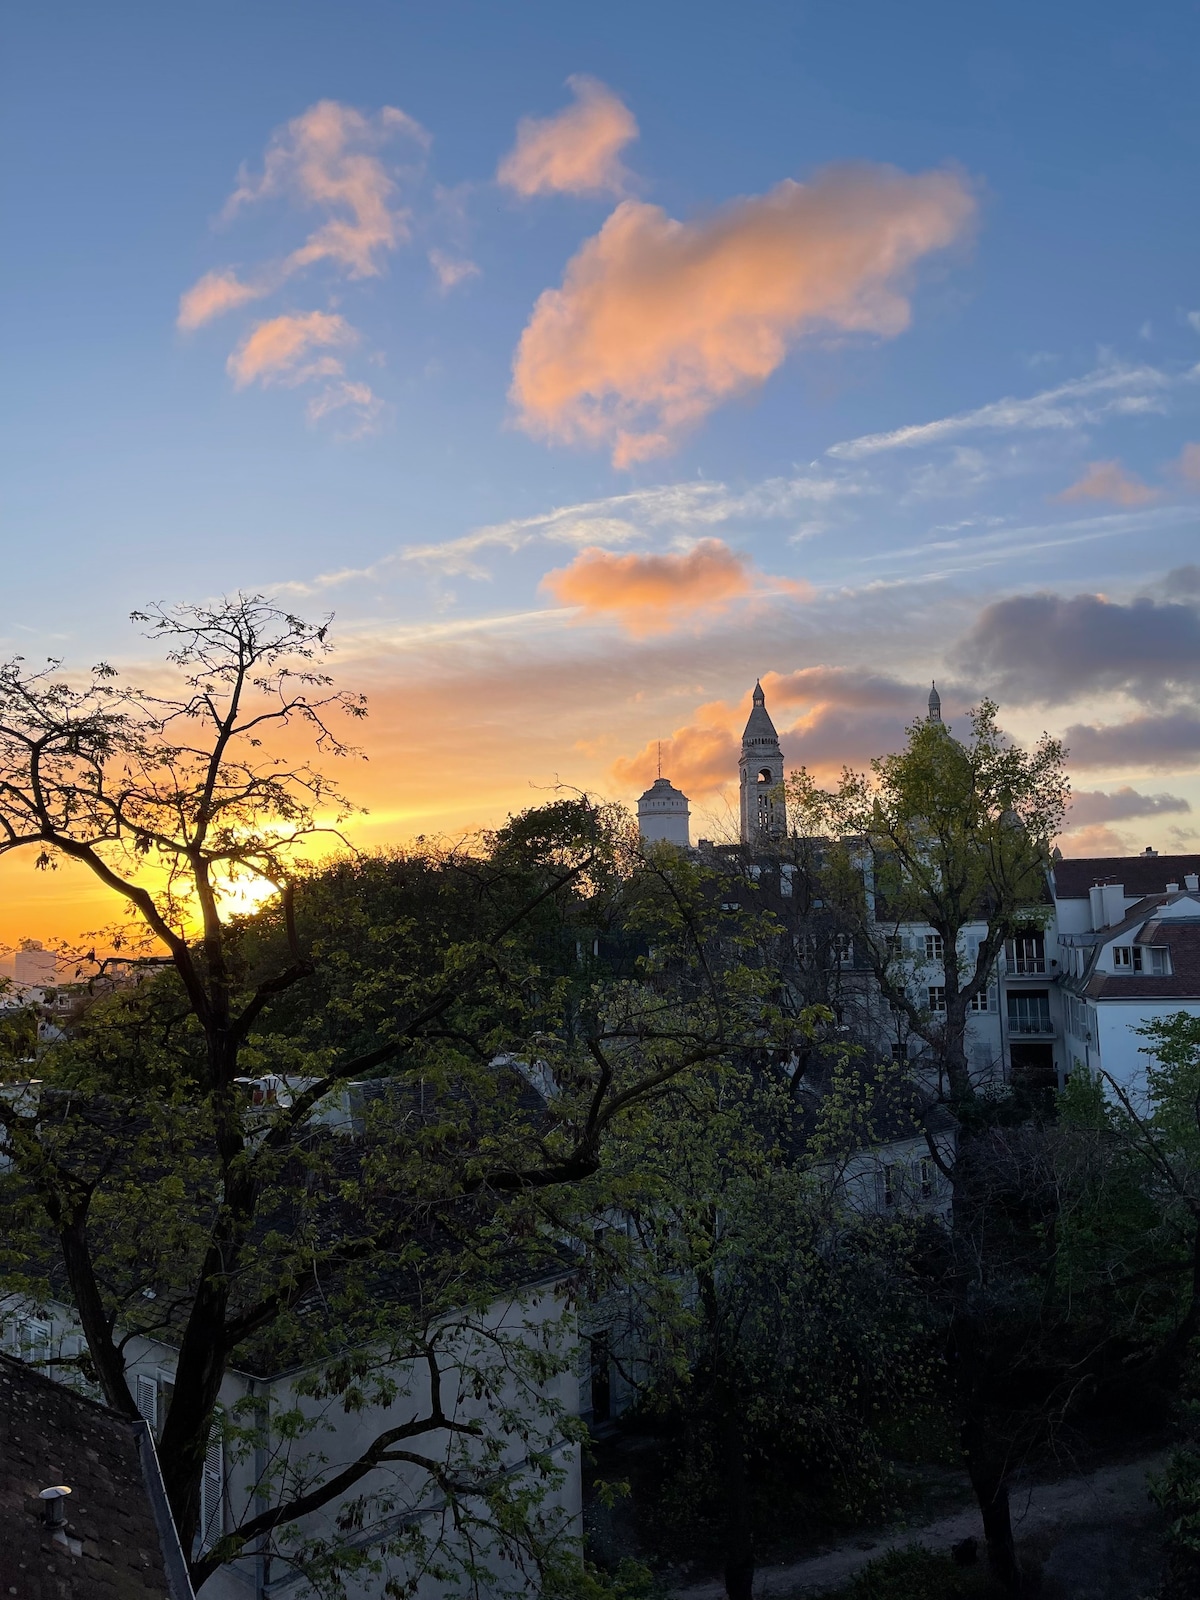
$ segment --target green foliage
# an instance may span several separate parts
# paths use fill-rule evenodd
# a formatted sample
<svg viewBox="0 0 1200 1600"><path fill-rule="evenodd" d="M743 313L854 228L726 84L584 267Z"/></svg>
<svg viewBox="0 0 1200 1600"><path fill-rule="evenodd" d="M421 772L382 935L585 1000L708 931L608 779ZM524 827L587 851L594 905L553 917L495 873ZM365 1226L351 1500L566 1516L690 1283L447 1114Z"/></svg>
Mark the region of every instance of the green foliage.
<svg viewBox="0 0 1200 1600"><path fill-rule="evenodd" d="M541 1591L542 1600L667 1600L668 1590L648 1567L630 1558L623 1558L614 1572L608 1572L590 1562L567 1561L547 1576Z"/></svg>
<svg viewBox="0 0 1200 1600"><path fill-rule="evenodd" d="M893 1550L870 1562L849 1585L839 1591L836 1600L975 1600L1000 1593L983 1572L958 1569L946 1555L933 1552L915 1543L899 1550Z"/></svg>

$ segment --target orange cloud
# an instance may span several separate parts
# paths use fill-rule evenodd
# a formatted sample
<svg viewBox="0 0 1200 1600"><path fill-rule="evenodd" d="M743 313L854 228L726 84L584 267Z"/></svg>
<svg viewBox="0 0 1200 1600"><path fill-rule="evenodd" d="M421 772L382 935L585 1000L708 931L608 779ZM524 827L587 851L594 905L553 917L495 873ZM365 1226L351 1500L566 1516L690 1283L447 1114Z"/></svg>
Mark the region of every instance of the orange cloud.
<svg viewBox="0 0 1200 1600"><path fill-rule="evenodd" d="M1200 442L1189 442L1184 445L1179 458L1174 468L1185 481L1194 486L1200 486Z"/></svg>
<svg viewBox="0 0 1200 1600"><path fill-rule="evenodd" d="M209 272L181 296L178 325L187 331L275 289L294 273L321 260L331 260L353 279L380 275L382 255L409 238L409 212L392 204L396 184L376 151L399 134L426 150L431 140L416 121L395 107L385 107L373 117L329 99L317 103L272 136L259 177L241 171L237 188L222 211L226 220L246 205L268 198L286 195L306 206L322 208L333 214L299 248L261 274L252 285L241 282L230 268Z"/></svg>
<svg viewBox="0 0 1200 1600"><path fill-rule="evenodd" d="M668 631L683 619L722 610L730 601L748 596L755 591L755 576L748 557L729 548L722 540L709 538L682 553L618 555L596 546L585 547L567 567L548 573L541 584L563 604L580 607L587 616L615 615L634 636ZM805 595L811 592L808 586L788 579L767 579L769 592Z"/></svg>
<svg viewBox="0 0 1200 1600"><path fill-rule="evenodd" d="M1058 837L1066 855L1081 857L1123 856L1132 853L1130 838L1105 824L1094 824L1076 829L1068 829Z"/></svg>
<svg viewBox="0 0 1200 1600"><path fill-rule="evenodd" d="M1126 507L1132 507L1147 504L1159 498L1162 492L1147 485L1135 476L1127 472L1117 460L1090 462L1086 471L1078 482L1053 497L1058 503L1072 503L1092 500L1109 502Z"/></svg>
<svg viewBox="0 0 1200 1600"><path fill-rule="evenodd" d="M625 200L568 264L562 287L540 295L516 352L510 395L523 428L552 442L609 445L619 467L662 453L721 402L766 381L799 337L822 329L894 337L911 321L906 281L916 261L962 237L975 215L976 202L962 176L946 170L910 176L891 168L864 165L826 170L805 185L787 179L765 195L739 200L708 220L682 224L650 204Z"/></svg>
<svg viewBox="0 0 1200 1600"><path fill-rule="evenodd" d="M357 333L341 316L314 311L301 314L285 315L257 324L230 355L226 366L239 389L257 380L266 385L277 381L292 386L316 377L341 375L342 363L330 355L308 362L303 360L314 347L346 346L355 342Z"/></svg>
<svg viewBox="0 0 1200 1600"><path fill-rule="evenodd" d="M616 760L611 769L612 780L624 791L639 792L650 786L657 774L660 760L663 773L692 800L719 792L737 781L740 741L729 729L714 725L706 726L689 725L676 729L670 739L649 742L633 758Z"/></svg>
<svg viewBox="0 0 1200 1600"><path fill-rule="evenodd" d="M497 180L525 197L548 192L583 194L607 192L618 195L625 191L629 176L619 159L620 151L639 135L636 120L622 101L601 82L580 74L567 79L576 103L551 118L521 118L514 148L498 165Z"/></svg>
<svg viewBox="0 0 1200 1600"><path fill-rule="evenodd" d="M240 281L233 269L222 269L208 272L181 296L176 325L183 331L192 331L214 318L269 294L272 285L264 283L252 285Z"/></svg>

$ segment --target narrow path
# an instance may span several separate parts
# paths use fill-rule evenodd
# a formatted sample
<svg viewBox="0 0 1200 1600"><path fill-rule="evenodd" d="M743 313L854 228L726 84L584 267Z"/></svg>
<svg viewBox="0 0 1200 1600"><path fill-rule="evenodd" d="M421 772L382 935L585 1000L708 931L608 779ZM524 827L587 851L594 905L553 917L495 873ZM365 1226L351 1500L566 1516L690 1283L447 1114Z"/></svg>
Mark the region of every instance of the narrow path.
<svg viewBox="0 0 1200 1600"><path fill-rule="evenodd" d="M1036 1538L1040 1542L1073 1527L1145 1522L1152 1513L1147 1497L1147 1474L1162 1469L1167 1453L1161 1452L1094 1472L1044 1484L1029 1485L1012 1493L1012 1512L1015 1535L1019 1545ZM755 1596L804 1596L839 1587L886 1550L915 1542L934 1550L945 1550L971 1535L982 1542L982 1526L977 1508L972 1507L919 1527L892 1528L860 1537L855 1543L784 1566L764 1567L755 1575ZM724 1586L718 1578L675 1591L678 1600L723 1600Z"/></svg>

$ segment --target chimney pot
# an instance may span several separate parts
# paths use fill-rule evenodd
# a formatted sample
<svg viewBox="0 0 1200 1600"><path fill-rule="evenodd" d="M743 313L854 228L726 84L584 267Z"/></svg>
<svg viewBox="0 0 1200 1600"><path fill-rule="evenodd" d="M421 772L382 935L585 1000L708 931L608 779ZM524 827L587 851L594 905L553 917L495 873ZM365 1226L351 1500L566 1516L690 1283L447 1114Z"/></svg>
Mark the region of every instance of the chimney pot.
<svg viewBox="0 0 1200 1600"><path fill-rule="evenodd" d="M66 1499L72 1492L67 1485L58 1485L45 1488L39 1494L39 1498L43 1503L43 1514L45 1522L51 1527L60 1528L66 1523Z"/></svg>
<svg viewBox="0 0 1200 1600"><path fill-rule="evenodd" d="M1179 892L1179 882L1168 882L1166 885L1166 892L1170 894L1177 893Z"/></svg>
<svg viewBox="0 0 1200 1600"><path fill-rule="evenodd" d="M1200 875L1193 873L1185 874L1184 881L1186 889L1194 892L1200 889Z"/></svg>

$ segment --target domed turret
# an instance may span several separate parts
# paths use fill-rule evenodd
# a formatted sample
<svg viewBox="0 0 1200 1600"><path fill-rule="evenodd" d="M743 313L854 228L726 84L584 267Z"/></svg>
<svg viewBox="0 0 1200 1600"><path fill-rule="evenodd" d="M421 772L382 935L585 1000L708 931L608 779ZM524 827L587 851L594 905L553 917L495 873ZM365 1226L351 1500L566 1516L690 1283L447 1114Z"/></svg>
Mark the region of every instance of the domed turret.
<svg viewBox="0 0 1200 1600"><path fill-rule="evenodd" d="M941 700L936 688L937 683L933 682L928 699L928 715L927 720L931 722L942 722Z"/></svg>
<svg viewBox="0 0 1200 1600"><path fill-rule="evenodd" d="M651 786L638 800L638 826L641 837L647 841L665 841L686 848L690 848L689 799L665 777L660 775Z"/></svg>

